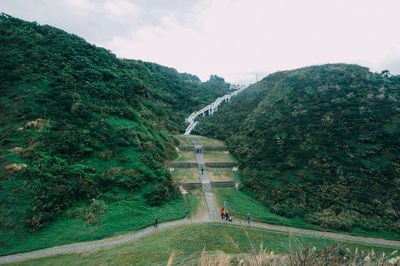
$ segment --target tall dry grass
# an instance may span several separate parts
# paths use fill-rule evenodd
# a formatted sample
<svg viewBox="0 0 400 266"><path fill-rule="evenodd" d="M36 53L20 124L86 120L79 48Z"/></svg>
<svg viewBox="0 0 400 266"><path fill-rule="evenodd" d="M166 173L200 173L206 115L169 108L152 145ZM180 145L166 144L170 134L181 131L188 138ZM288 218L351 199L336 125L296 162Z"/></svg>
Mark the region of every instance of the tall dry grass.
<svg viewBox="0 0 400 266"><path fill-rule="evenodd" d="M232 241L237 251L235 254L228 254L222 253L210 254L204 248L198 261L195 265L204 266L228 266L232 265L243 266L340 266L391 266L393 265L400 266L400 257L397 250L390 254L380 253L376 253L372 250L367 252L357 249L352 250L348 248L344 248L339 245L327 246L322 249L317 249L314 243L305 244L295 238L291 237L288 243L287 248L288 252L285 254L278 254L263 247L262 243L257 249L249 239L249 243L250 249L246 252L241 249L238 244ZM169 258L167 266L172 266L175 254L174 251Z"/></svg>

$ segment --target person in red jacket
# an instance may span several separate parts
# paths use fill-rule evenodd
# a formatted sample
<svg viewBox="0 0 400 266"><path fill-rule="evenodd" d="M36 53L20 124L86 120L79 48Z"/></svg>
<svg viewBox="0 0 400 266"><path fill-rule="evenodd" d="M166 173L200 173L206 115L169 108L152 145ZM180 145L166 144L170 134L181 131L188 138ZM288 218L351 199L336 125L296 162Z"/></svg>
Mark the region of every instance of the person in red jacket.
<svg viewBox="0 0 400 266"><path fill-rule="evenodd" d="M221 218L222 219L224 219L225 213L224 208L222 208L220 212Z"/></svg>

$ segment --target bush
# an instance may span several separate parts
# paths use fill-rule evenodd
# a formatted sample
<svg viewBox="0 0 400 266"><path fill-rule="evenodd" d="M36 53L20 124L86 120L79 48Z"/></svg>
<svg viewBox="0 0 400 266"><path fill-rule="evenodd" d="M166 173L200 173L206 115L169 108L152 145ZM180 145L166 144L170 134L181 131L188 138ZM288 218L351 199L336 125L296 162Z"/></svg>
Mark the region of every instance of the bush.
<svg viewBox="0 0 400 266"><path fill-rule="evenodd" d="M159 206L169 197L170 191L169 187L163 184L158 184L149 192L144 195L146 204L150 205L151 206Z"/></svg>
<svg viewBox="0 0 400 266"><path fill-rule="evenodd" d="M99 215L104 214L107 210L108 208L104 201L95 199L94 198L88 208L88 212L91 213L95 213L93 214Z"/></svg>
<svg viewBox="0 0 400 266"><path fill-rule="evenodd" d="M349 231L352 227L353 225L352 221L344 220L338 218L334 216L332 217L325 217L321 219L321 226L325 228L331 228L339 230Z"/></svg>
<svg viewBox="0 0 400 266"><path fill-rule="evenodd" d="M304 215L304 218L303 216L305 222L311 224L317 225L321 224L321 219L319 217L312 213L308 213Z"/></svg>
<svg viewBox="0 0 400 266"><path fill-rule="evenodd" d="M275 214L283 216L289 218L294 218L296 216L292 209L287 205L285 204L278 204L272 207L271 208L272 212L276 213Z"/></svg>

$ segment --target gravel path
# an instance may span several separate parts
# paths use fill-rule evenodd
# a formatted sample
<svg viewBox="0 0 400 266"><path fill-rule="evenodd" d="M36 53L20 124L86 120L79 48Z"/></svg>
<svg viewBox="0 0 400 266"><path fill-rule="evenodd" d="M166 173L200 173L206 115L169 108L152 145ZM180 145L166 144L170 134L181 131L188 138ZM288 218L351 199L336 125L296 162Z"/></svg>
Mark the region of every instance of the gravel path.
<svg viewBox="0 0 400 266"><path fill-rule="evenodd" d="M86 242L49 248L40 250L17 254L0 257L0 264L4 264L9 263L58 255L79 252L86 252L96 250L100 248L109 247L122 244L139 239L146 236L159 231L163 229L192 224L200 224L211 223L210 219L189 220L191 219L182 219L174 221L159 224L158 228L150 227L128 234L114 238L101 240L92 242ZM366 244L370 244L386 246L396 248L400 248L400 241L389 240L357 236L305 229L254 222L252 222L249 226L246 221L238 220L231 222L221 221L220 219L216 219L215 223L225 224L228 226L238 226L263 229L278 232L287 233L295 235L308 236L318 238L325 238L337 241L343 241Z"/></svg>
<svg viewBox="0 0 400 266"><path fill-rule="evenodd" d="M150 227L121 236L97 241L79 243L55 247L34 251L5 256L0 257L0 264L2 264L63 254L78 252L92 251L101 248L123 244L138 239L166 228L170 228L178 226L193 224L208 223L213 222L226 224L232 226L238 226L265 229L267 230L297 235L314 237L319 238L326 238L338 241L345 241L366 244L372 244L400 248L400 241L380 239L376 238L356 236L345 234L320 231L268 224L265 223L253 222L249 225L247 221L237 220L230 222L223 221L219 218L212 188L208 178L207 172L204 166L204 159L201 153L196 155L199 168L199 173L202 184L203 193L204 193L209 214L206 219L195 219L197 220L183 219L159 224L158 228ZM198 145L197 137L193 136L189 136L193 144ZM205 169L201 175L201 167Z"/></svg>

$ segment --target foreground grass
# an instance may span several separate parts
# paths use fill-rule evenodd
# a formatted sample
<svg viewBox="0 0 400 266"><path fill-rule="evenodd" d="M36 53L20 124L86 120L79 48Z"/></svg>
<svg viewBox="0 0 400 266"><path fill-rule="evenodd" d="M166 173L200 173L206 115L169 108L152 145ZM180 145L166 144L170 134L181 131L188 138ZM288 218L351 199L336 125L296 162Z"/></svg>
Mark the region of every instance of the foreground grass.
<svg viewBox="0 0 400 266"><path fill-rule="evenodd" d="M87 215L88 203L82 203L74 208L69 210L57 220L41 230L35 233L31 233L27 231L14 231L10 233L4 229L0 229L0 255L4 255L9 254L40 249L48 247L77 242L96 240L120 234L137 230L151 225L157 216L161 222L183 218L190 214L192 206L194 209L199 204L189 194L187 202L182 198L176 198L158 207L151 207L146 204L141 196L133 197L126 190L106 195L101 199L106 203L107 209L105 213L96 217L93 225L87 222Z"/></svg>
<svg viewBox="0 0 400 266"><path fill-rule="evenodd" d="M354 228L349 232L327 229L317 225L308 224L301 217L296 217L291 219L274 214L265 206L260 202L256 200L249 195L241 191L234 189L213 189L215 194L218 206L221 209L224 205L224 200L228 201L229 203L227 207L232 216L241 219L247 219L247 213L251 215L252 220L256 221L302 228L345 233L362 236L383 238L388 239L393 239L397 240L400 239L400 234L396 234L395 232L381 231L374 232L370 231L365 231L359 228Z"/></svg>
<svg viewBox="0 0 400 266"><path fill-rule="evenodd" d="M220 251L231 254L235 254L241 252L249 252L251 245L258 246L262 243L266 249L280 253L287 253L290 245L291 249L300 247L313 246L320 249L328 245L334 245L339 243L331 240L319 239L308 237L294 237L284 233L280 233L257 229L223 225L217 224L200 224L198 225L189 225L162 230L154 234L128 244L99 250L91 252L63 255L12 264L16 265L120 265L165 265L171 252L175 251L174 264L186 264L199 258L203 249L210 251ZM391 253L393 249L382 247L369 247L368 246L342 242L339 244L344 248L358 248L362 250L369 250L374 248L375 252L382 252ZM235 247L235 242L240 248Z"/></svg>

